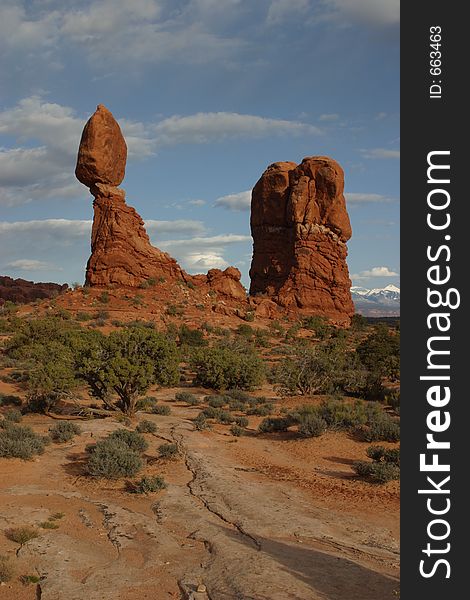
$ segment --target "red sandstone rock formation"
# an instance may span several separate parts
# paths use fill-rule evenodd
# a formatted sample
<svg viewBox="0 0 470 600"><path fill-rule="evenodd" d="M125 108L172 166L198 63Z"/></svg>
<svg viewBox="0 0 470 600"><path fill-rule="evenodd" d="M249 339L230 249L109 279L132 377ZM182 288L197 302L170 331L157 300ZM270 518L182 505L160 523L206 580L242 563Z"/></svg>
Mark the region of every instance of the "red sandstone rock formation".
<svg viewBox="0 0 470 600"><path fill-rule="evenodd" d="M137 287L145 281L162 277L169 283L181 280L192 283L203 291L212 291L224 299L246 302L246 292L240 281L240 272L231 266L224 271L213 269L206 275L191 276L184 272L172 257L152 246L141 218L135 210L125 203L125 191L117 187L124 178L127 153L126 144L118 124L109 110L100 104L85 126L81 139L75 173L78 179L88 187L94 197L94 214L91 244L92 252L87 264L86 275L86 284L92 286L106 286L110 284Z"/></svg>
<svg viewBox="0 0 470 600"><path fill-rule="evenodd" d="M304 159L300 165L290 162L278 162L269 166L253 189L251 209L251 229L254 242L253 258L250 273L251 281L250 294L255 297L260 294L289 309L307 314L323 315L339 323L347 323L354 310L350 292L351 283L346 262L347 252L346 242L351 236L351 228L343 194L344 184L344 174L338 163L327 157L310 157Z"/></svg>
<svg viewBox="0 0 470 600"><path fill-rule="evenodd" d="M15 279L7 276L0 276L0 307L8 300L15 303L24 304L32 302L37 299L45 299L54 297L68 289L68 284L44 283L37 283L19 278Z"/></svg>

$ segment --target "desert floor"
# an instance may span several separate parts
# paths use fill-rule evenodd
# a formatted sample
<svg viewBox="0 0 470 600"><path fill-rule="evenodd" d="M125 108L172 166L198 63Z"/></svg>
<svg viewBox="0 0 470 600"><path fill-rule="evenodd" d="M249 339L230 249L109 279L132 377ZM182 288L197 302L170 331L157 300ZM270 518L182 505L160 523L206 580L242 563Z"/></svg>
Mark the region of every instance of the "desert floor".
<svg viewBox="0 0 470 600"><path fill-rule="evenodd" d="M133 425L143 418L156 421L158 433L145 435L149 445L146 474L162 474L169 487L155 494L139 495L126 492L126 481L99 481L89 478L84 471L85 446L121 426L113 417L81 421L82 434L67 444L50 444L43 455L31 461L2 458L0 478L0 554L9 555L17 576L0 587L0 600L157 600L169 598L221 599L383 600L398 596L399 485L396 481L380 486L358 480L351 467L353 460L364 459L368 442L359 442L346 433L329 432L318 438L302 439L293 432L263 435L256 432L260 417L251 417L246 436L232 437L227 426L215 424L210 430L196 431L191 421L201 408L170 401L178 389L152 392L172 408L169 416L138 413ZM41 535L20 548L1 533L9 527L38 524L57 512L65 513L56 530L41 530ZM50 417L32 414L25 416L22 423L45 435L53 422ZM157 447L166 441L177 442L181 456L174 461L157 458ZM20 575L35 575L41 578L40 584L22 585ZM276 400L281 407L305 403L305 399ZM15 393L15 387L2 382L2 392ZM207 391L192 388L191 392L205 396ZM206 592L194 591L202 584Z"/></svg>

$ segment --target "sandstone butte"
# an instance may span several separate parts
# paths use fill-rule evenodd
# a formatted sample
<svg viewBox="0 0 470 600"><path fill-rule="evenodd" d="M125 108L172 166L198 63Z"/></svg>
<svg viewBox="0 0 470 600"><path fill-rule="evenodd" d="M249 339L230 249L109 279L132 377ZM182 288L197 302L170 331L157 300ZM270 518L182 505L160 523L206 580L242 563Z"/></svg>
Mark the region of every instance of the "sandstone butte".
<svg viewBox="0 0 470 600"><path fill-rule="evenodd" d="M118 123L108 109L100 104L85 126L80 142L75 173L78 180L89 188L94 198L94 214L91 239L91 254L86 267L86 286L106 286L111 285L137 287L147 280L163 278L169 283L177 281L191 282L203 291L212 291L221 297L246 302L246 292L240 281L240 271L230 266L227 270L212 269L207 275L193 276L186 273L171 256L151 245L142 219L133 207L127 206L124 190L118 187L124 179L127 154L127 146Z"/></svg>
<svg viewBox="0 0 470 600"><path fill-rule="evenodd" d="M290 311L298 311L302 313L323 315L339 323L347 322L355 312L350 292L351 283L346 262L347 252L346 243L352 233L343 193L344 187L344 173L339 164L330 158L318 156L305 158L299 165L292 162L277 162L268 167L253 189L251 207L251 230L254 243L253 257L250 272L251 281L250 294L255 298L266 298Z"/></svg>
<svg viewBox="0 0 470 600"><path fill-rule="evenodd" d="M236 302L247 310L253 309L259 317L277 318L284 313L321 315L346 325L354 311L350 293L350 281L346 262L347 252L346 242L351 237L351 229L343 195L344 177L342 169L334 160L324 157L305 158L300 165L290 162L279 162L269 166L253 189L251 209L251 229L254 242L253 258L250 273L251 283L249 300L240 281L240 271L232 266L224 270L212 269L205 275L188 275L169 254L151 245L143 221L135 209L127 205L124 190L118 187L124 179L127 155L127 146L119 126L110 111L100 104L85 126L80 143L75 174L78 180L88 187L94 198L94 214L91 241L91 255L86 266L86 286L106 286L111 285L136 287L150 279L164 278L168 283L179 281L189 283L202 292L210 292L219 299Z"/></svg>

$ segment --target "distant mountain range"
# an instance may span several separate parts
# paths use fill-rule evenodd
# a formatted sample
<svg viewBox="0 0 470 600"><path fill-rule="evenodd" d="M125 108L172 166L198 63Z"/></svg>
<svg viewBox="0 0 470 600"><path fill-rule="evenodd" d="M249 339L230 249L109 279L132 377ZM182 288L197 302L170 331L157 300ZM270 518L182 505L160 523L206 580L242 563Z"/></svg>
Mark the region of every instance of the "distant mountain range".
<svg viewBox="0 0 470 600"><path fill-rule="evenodd" d="M375 317L386 316L399 316L400 312L400 288L392 284L382 288L369 289L357 286L351 287L351 294L357 312L365 316Z"/></svg>

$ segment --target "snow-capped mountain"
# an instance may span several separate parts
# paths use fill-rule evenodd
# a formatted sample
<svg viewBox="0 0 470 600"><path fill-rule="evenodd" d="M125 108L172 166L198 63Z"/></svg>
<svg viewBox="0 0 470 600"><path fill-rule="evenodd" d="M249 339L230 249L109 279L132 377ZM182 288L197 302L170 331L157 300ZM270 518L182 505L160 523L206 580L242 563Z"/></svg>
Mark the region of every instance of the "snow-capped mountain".
<svg viewBox="0 0 470 600"><path fill-rule="evenodd" d="M392 284L382 288L369 289L357 286L351 287L351 293L357 312L366 316L398 316L400 309L400 288Z"/></svg>

